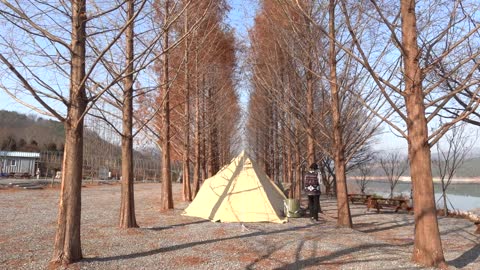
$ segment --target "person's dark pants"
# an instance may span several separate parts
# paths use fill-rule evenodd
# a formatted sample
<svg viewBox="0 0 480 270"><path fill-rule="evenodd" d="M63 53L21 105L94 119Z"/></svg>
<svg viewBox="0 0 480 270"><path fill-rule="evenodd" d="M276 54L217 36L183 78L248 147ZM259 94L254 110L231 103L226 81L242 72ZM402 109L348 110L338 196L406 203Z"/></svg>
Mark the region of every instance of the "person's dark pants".
<svg viewBox="0 0 480 270"><path fill-rule="evenodd" d="M308 195L310 217L313 219L318 220L319 204L319 199L320 195Z"/></svg>

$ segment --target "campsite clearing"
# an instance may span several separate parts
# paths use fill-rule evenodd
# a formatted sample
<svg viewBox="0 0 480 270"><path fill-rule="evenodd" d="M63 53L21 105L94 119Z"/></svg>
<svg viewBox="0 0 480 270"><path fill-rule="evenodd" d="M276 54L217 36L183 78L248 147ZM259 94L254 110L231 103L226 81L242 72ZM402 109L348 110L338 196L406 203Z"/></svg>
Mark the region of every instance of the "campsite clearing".
<svg viewBox="0 0 480 270"><path fill-rule="evenodd" d="M365 214L365 205L352 205L354 229L336 228L336 202L332 200L322 200L322 209L325 213L319 222L312 223L308 218L292 218L286 224L268 223L217 223L197 218L180 215L189 203L181 202L181 184L174 184L175 211L159 212L161 183L135 184L135 193L137 220L141 228L122 230L117 227L120 201L120 185L90 185L82 189L82 243L84 260L72 265L71 269L306 269L423 269L410 262L413 237L413 214L385 212ZM57 217L58 189L30 190L0 189L0 227L0 269L45 269L51 256ZM438 217L447 262L455 269L480 269L480 239L474 232L476 228L473 223L465 220Z"/></svg>

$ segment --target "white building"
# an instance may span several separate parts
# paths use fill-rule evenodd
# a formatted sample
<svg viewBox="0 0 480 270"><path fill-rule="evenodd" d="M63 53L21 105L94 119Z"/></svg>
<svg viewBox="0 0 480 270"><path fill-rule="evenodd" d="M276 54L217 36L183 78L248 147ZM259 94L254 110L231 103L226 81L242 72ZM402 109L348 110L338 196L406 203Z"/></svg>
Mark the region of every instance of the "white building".
<svg viewBox="0 0 480 270"><path fill-rule="evenodd" d="M32 152L27 152L5 151L0 151L0 172L3 175L11 173L27 173L34 177L37 168L38 164L37 164L40 158L40 153Z"/></svg>

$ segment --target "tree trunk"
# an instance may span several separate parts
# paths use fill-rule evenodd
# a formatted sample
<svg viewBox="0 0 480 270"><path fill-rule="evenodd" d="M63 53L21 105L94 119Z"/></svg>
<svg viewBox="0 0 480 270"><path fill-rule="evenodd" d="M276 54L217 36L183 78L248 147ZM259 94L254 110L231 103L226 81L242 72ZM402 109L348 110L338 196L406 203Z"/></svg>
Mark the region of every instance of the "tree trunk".
<svg viewBox="0 0 480 270"><path fill-rule="evenodd" d="M65 145L62 170L62 179L57 226L53 256L50 265L55 266L72 263L82 259L81 242L80 237L81 203L82 166L83 156L83 120L82 116L85 111L87 103L84 81L85 75L86 20L86 1L72 1L72 36L71 49L72 53L71 68L70 101L67 113L67 118L65 124Z"/></svg>
<svg viewBox="0 0 480 270"><path fill-rule="evenodd" d="M200 188L201 166L201 155L200 140L201 136L200 117L200 91L198 75L199 71L198 65L199 65L197 42L195 44L195 89L196 93L195 98L195 130L194 149L195 163L194 161L193 190L193 199L196 196Z"/></svg>
<svg viewBox="0 0 480 270"><path fill-rule="evenodd" d="M206 111L207 101L205 95L201 98L203 99L201 104L202 106L202 112L201 110L202 116L201 118L202 122L202 127L204 131L202 134L201 139L201 175L202 173L201 179L206 179L212 176L208 174L207 169L207 163L210 157L208 156L206 135L208 131L206 128L209 124L210 123L207 123ZM202 85L203 86L205 86L205 79L203 76Z"/></svg>
<svg viewBox="0 0 480 270"><path fill-rule="evenodd" d="M163 121L162 130L163 135L162 148L162 185L163 189L162 191L161 210L173 209L173 201L172 190L171 175L170 152L170 100L169 89L169 60L168 53L164 53L163 58L162 77L163 91L163 96L162 117ZM168 48L169 44L169 32L168 29L164 32L163 42L164 48ZM167 25L169 16L169 0L166 0L165 5L165 25Z"/></svg>
<svg viewBox="0 0 480 270"><path fill-rule="evenodd" d="M447 199L446 195L447 196L446 192L447 188L445 184L445 175L442 175L442 172L441 174L442 191L442 195L444 204L444 216L448 216L448 210Z"/></svg>
<svg viewBox="0 0 480 270"><path fill-rule="evenodd" d="M346 168L345 153L345 148L342 137L343 131L341 120L341 106L339 96L339 91L337 81L336 65L335 30L335 0L330 0L329 9L329 55L330 77L330 83L332 100L331 104L332 108L332 112L334 145L334 158L336 181L336 190L337 198L338 218L337 223L339 226L352 227L352 222L347 194L346 175L345 166Z"/></svg>
<svg viewBox="0 0 480 270"><path fill-rule="evenodd" d="M263 156L262 160L263 160L264 171L268 176L270 168L269 165L268 152L269 154L268 147L268 143L266 142L263 143L263 148L262 153L263 151ZM271 140L267 139L268 137L269 136L265 135L266 140L264 141L269 141Z"/></svg>
<svg viewBox="0 0 480 270"><path fill-rule="evenodd" d="M322 181L325 187L325 194L328 196L330 196L331 190L331 186L328 179L323 163L322 161L322 165L319 168Z"/></svg>
<svg viewBox="0 0 480 270"><path fill-rule="evenodd" d="M292 165L292 149L291 145L288 145L287 148L287 171L287 183L291 184L290 185L290 191L288 197L290 198L294 198L294 191L295 189L293 185L294 184L293 177L293 169L294 169Z"/></svg>
<svg viewBox="0 0 480 270"><path fill-rule="evenodd" d="M313 69L312 62L309 55L309 60L308 64L310 69L306 71L307 73L306 77L307 81L307 97L306 95L307 100L306 104L307 124L307 166L309 166L316 161L315 156L314 128L314 93L313 76L311 73L312 67Z"/></svg>
<svg viewBox="0 0 480 270"><path fill-rule="evenodd" d="M219 169L218 160L218 135L216 123L216 116L215 118L216 113L212 95L210 87L208 93L208 102L209 106L207 108L207 113L209 120L209 136L207 141L208 145L208 157L209 155L208 164L208 177L211 177L217 173Z"/></svg>
<svg viewBox="0 0 480 270"><path fill-rule="evenodd" d="M280 173L281 175L280 168L281 164L280 164L282 149L280 145L280 131L277 123L281 120L277 118L279 113L276 105L275 104L274 125L275 126L274 133L274 137L273 158L274 166L273 177L271 180L278 183L280 182Z"/></svg>
<svg viewBox="0 0 480 270"><path fill-rule="evenodd" d="M81 260L82 256L80 234L81 208L81 193L82 171L82 165L81 161L83 157L83 122L77 128L70 126L70 123L66 123L65 126L66 137L64 154L64 158L62 166L62 180L57 228L55 240L54 253L51 263L58 266L72 263ZM69 112L73 119L81 115L80 111L76 110L72 108Z"/></svg>
<svg viewBox="0 0 480 270"><path fill-rule="evenodd" d="M185 138L184 150L183 157L183 189L182 187L183 195L183 200L186 201L191 201L192 199L190 180L190 170L189 149L189 136L187 132L185 135L188 138ZM189 132L189 130L186 131Z"/></svg>
<svg viewBox="0 0 480 270"><path fill-rule="evenodd" d="M295 152L295 185L294 198L299 200L301 199L302 189L303 177L302 173L301 160L300 154L298 146Z"/></svg>
<svg viewBox="0 0 480 270"><path fill-rule="evenodd" d="M124 116L123 122L124 126L124 133L122 137L122 169L121 198L120 215L119 228L133 228L138 227L136 220L135 212L134 195L134 185L133 162L133 141L131 132L133 132L130 125L130 135L126 131L126 122L128 121L131 126L131 117L129 120Z"/></svg>
<svg viewBox="0 0 480 270"><path fill-rule="evenodd" d="M409 121L408 136L410 167L413 189L413 196L415 203L414 211L415 221L415 236L413 256L413 261L428 266L443 266L445 263L438 226L436 212L433 183L431 171L430 149L427 140L427 127L424 115L423 103L413 104L412 100L409 100L407 107Z"/></svg>
<svg viewBox="0 0 480 270"><path fill-rule="evenodd" d="M188 36L185 41L185 68L184 72L185 78L185 103L184 108L185 112L184 141L183 164L183 201L192 201L190 179L190 162L189 158L190 146L190 94L189 61L189 49ZM187 34L188 30L188 8L185 12L185 26L184 33Z"/></svg>
<svg viewBox="0 0 480 270"><path fill-rule="evenodd" d="M208 140L205 141L208 145L208 177L211 177L217 173L219 169L219 164L218 166L219 160L219 143L217 123L217 110L215 104L214 97L215 99L215 94L213 93L214 89L212 86L207 88L207 95L208 100L206 108L206 117L208 120L208 135L209 133Z"/></svg>
<svg viewBox="0 0 480 270"><path fill-rule="evenodd" d="M126 62L126 76L124 80L124 88L123 113L122 126L123 124L122 145L122 172L121 195L120 217L119 226L121 228L131 228L138 227L135 216L133 170L133 137L132 133L133 105L133 82L134 84L133 73L134 43L133 39L134 35L134 26L133 21L128 27L126 31L126 53L127 57ZM134 16L134 0L129 0L128 5L127 17L130 19Z"/></svg>
<svg viewBox="0 0 480 270"><path fill-rule="evenodd" d="M201 156L200 145L200 137L201 137L199 113L199 103L198 90L197 92L196 102L195 123L195 131L194 152L195 160L194 164L193 187L193 199L197 194L198 192L200 187L201 167L201 159L200 154Z"/></svg>
<svg viewBox="0 0 480 270"><path fill-rule="evenodd" d="M268 146L269 152L269 161L268 161L270 165L269 168L269 172L267 172L267 174L272 182L275 178L275 150L276 144L275 140L276 140L275 136L276 130L275 123L275 101L272 101L271 103L270 118L269 116L270 121L270 125L269 136L270 138Z"/></svg>
<svg viewBox="0 0 480 270"><path fill-rule="evenodd" d="M446 266L438 227L434 195L433 180L431 170L431 155L428 140L428 130L423 99L424 99L422 87L422 73L419 64L419 60L420 55L417 43L415 4L415 0L401 0L401 7L402 29L402 41L404 50L405 80L405 95L407 115L408 142L410 166L413 188L413 195L415 203L414 211L415 223L415 235L413 255L412 257L413 261L427 266L437 266L444 267Z"/></svg>
<svg viewBox="0 0 480 270"><path fill-rule="evenodd" d="M447 203L447 199L446 194L447 196L446 192L446 189L444 189L443 188L442 193L444 204L444 216L448 216L448 212L449 212Z"/></svg>

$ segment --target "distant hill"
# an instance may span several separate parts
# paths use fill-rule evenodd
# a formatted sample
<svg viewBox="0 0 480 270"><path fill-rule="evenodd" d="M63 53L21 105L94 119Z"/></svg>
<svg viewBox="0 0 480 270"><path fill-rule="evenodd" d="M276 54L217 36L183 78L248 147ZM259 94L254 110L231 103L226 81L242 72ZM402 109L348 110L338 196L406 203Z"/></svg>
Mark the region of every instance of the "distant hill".
<svg viewBox="0 0 480 270"><path fill-rule="evenodd" d="M63 151L65 133L63 123L54 120L44 119L33 114L27 115L11 111L0 110L0 150L13 151L40 152L38 151ZM121 152L119 135L115 134L112 130L107 130L107 125L97 125L94 131L87 127L84 132L84 156L93 153L99 156L105 155L116 156L120 156ZM142 158L158 158L156 154L156 149L151 149L151 151L134 152L135 156Z"/></svg>
<svg viewBox="0 0 480 270"><path fill-rule="evenodd" d="M480 177L480 153L477 148L473 147L470 151L463 163L457 170L454 177L457 178L465 178ZM440 174L437 166L434 162L432 165L432 169L434 177L438 177ZM432 158L437 158L439 154L435 153L432 153Z"/></svg>
<svg viewBox="0 0 480 270"><path fill-rule="evenodd" d="M466 159L462 165L457 170L453 178L476 178L480 177L480 153L476 147L470 152L472 156ZM384 171L383 171L378 162L376 164L375 162L371 164L371 169L370 176L381 177L385 175ZM435 162L432 162L432 169L433 177L439 177L439 171L437 166ZM355 171L349 172L350 175L355 176L361 175L358 170L353 170ZM409 176L410 174L408 166L402 176ZM432 159L436 158L436 153L432 153Z"/></svg>
<svg viewBox="0 0 480 270"><path fill-rule="evenodd" d="M64 145L65 133L63 123L56 121L42 118L35 115L26 115L15 112L0 110L0 150L33 152L44 151L63 151ZM85 145L92 145L92 151L102 151L107 148L112 152L116 154L120 154L120 147L102 139L96 132L86 129L85 132Z"/></svg>
<svg viewBox="0 0 480 270"><path fill-rule="evenodd" d="M457 177L464 177L468 178L473 177L480 177L480 157L474 157L476 158L471 158L465 161L462 167L458 170Z"/></svg>
<svg viewBox="0 0 480 270"><path fill-rule="evenodd" d="M0 150L19 151L30 151L28 152L51 150L63 150L64 140L64 128L62 123L55 121L41 118L35 115L26 115L15 112L0 110Z"/></svg>

